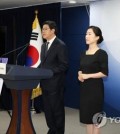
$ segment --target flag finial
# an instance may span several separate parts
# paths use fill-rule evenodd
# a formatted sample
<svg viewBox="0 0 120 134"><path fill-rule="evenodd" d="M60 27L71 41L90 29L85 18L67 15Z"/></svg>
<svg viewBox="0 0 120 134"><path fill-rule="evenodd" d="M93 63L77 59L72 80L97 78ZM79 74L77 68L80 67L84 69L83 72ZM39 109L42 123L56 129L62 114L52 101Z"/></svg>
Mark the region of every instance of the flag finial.
<svg viewBox="0 0 120 134"><path fill-rule="evenodd" d="M38 14L38 10L35 10L35 14L37 15Z"/></svg>
<svg viewBox="0 0 120 134"><path fill-rule="evenodd" d="M37 15L38 14L38 10L35 10L35 19L32 26L32 29L36 29L38 22L39 24Z"/></svg>

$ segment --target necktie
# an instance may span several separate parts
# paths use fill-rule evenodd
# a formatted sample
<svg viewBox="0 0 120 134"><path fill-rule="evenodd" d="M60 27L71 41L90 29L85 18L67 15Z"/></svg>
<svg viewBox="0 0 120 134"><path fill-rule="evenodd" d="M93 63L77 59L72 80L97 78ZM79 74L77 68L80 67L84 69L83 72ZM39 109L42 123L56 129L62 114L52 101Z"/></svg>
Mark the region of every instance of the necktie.
<svg viewBox="0 0 120 134"><path fill-rule="evenodd" d="M49 42L46 42L45 47L45 57L47 55L48 47Z"/></svg>

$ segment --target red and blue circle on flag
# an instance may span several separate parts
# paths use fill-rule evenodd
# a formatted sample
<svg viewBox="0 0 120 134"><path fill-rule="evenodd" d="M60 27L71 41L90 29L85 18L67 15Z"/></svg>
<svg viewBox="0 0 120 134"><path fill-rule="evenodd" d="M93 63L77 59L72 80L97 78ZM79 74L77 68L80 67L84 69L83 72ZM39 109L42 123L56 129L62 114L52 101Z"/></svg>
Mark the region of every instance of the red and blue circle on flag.
<svg viewBox="0 0 120 134"><path fill-rule="evenodd" d="M26 64L24 65L28 66L32 66L34 65L38 62L39 58L39 52L38 51L34 46L30 45L29 45L26 59Z"/></svg>

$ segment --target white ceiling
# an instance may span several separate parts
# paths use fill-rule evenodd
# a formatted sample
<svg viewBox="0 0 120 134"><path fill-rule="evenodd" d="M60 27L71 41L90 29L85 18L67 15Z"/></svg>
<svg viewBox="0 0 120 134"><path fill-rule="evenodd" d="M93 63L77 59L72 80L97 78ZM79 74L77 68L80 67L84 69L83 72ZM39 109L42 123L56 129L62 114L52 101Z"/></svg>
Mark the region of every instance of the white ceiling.
<svg viewBox="0 0 120 134"><path fill-rule="evenodd" d="M62 3L62 7L68 7L82 5L89 4L90 2L99 1L101 0L74 0L78 3L72 4L69 3L70 0L0 0L0 10L8 9L22 7L31 6L35 5L39 5L53 3L61 2Z"/></svg>

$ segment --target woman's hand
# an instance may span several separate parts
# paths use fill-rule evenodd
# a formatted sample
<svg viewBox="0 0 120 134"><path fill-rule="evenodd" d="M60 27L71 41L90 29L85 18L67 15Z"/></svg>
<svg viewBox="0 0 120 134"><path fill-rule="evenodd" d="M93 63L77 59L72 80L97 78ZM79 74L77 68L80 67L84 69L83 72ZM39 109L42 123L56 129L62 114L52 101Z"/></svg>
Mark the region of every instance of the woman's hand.
<svg viewBox="0 0 120 134"><path fill-rule="evenodd" d="M90 74L82 74L82 78L85 80L90 78L89 75Z"/></svg>
<svg viewBox="0 0 120 134"><path fill-rule="evenodd" d="M82 71L79 71L78 74L78 80L82 82L84 82L84 80L82 76Z"/></svg>
<svg viewBox="0 0 120 134"><path fill-rule="evenodd" d="M85 82L83 81L90 78L90 74L83 74L82 71L79 71L78 74L78 78L81 82Z"/></svg>

